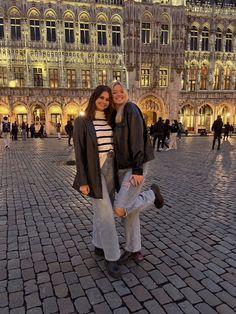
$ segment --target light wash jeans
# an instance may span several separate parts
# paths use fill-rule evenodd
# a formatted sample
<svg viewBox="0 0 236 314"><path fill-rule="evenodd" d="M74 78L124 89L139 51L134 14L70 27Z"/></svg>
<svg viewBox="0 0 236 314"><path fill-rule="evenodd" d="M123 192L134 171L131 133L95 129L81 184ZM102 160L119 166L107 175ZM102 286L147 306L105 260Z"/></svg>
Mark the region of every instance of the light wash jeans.
<svg viewBox="0 0 236 314"><path fill-rule="evenodd" d="M114 204L114 208L125 208L127 215L123 218L124 222L126 241L126 245L125 250L131 252L136 252L141 250L141 243L140 220L140 216L139 218L140 211L144 210L153 204L155 199L155 194L151 189L141 192L147 173L148 167L148 163L144 163L143 171L144 181L140 185L136 186L132 185L129 180L132 174L132 169L120 169L118 173L120 185L120 189L115 198Z"/></svg>
<svg viewBox="0 0 236 314"><path fill-rule="evenodd" d="M118 237L116 229L114 214L112 204L114 197L115 190L114 177L114 155L108 156L104 164L101 169L102 190L103 194L103 199L97 199L93 198L92 201L94 214L93 219L93 245L104 250L105 259L109 261L117 261L120 257L120 250Z"/></svg>
<svg viewBox="0 0 236 314"><path fill-rule="evenodd" d="M10 147L10 132L2 132L3 142L4 140L5 147L8 147L6 146Z"/></svg>

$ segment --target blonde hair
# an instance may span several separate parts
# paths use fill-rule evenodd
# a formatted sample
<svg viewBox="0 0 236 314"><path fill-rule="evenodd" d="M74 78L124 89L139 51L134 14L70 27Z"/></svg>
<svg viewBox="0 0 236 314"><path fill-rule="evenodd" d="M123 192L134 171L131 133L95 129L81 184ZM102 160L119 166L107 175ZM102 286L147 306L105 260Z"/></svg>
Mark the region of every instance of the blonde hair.
<svg viewBox="0 0 236 314"><path fill-rule="evenodd" d="M127 88L120 82L118 81L111 83L111 87L112 93L114 88L114 87L118 85L123 89L125 95L125 99L123 104L118 106L115 105L113 100L113 104L116 109L117 113L116 114L115 121L116 123L120 123L122 120L124 108L129 99Z"/></svg>

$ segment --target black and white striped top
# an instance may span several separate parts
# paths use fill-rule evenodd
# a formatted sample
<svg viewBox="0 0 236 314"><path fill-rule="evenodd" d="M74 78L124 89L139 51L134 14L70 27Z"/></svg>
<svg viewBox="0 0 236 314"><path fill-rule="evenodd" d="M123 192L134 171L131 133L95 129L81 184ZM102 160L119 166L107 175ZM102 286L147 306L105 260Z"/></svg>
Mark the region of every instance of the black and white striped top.
<svg viewBox="0 0 236 314"><path fill-rule="evenodd" d="M93 120L93 123L96 133L98 148L99 158L100 162L100 166L101 168L105 160L108 152L112 150L114 150L113 139L113 132L111 127L108 123L106 119L95 119L97 120Z"/></svg>

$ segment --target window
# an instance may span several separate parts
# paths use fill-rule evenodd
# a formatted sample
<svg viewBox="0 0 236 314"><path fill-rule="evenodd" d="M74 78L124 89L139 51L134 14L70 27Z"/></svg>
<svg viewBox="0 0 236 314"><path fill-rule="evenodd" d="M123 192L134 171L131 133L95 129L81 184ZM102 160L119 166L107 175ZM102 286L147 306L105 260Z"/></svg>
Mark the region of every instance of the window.
<svg viewBox="0 0 236 314"><path fill-rule="evenodd" d="M107 41L106 34L106 25L102 24L98 24L97 27L98 44L99 45L106 45Z"/></svg>
<svg viewBox="0 0 236 314"><path fill-rule="evenodd" d="M207 28L205 26L202 31L202 47L201 47L202 49L200 50L204 51L208 51L209 49L209 32Z"/></svg>
<svg viewBox="0 0 236 314"><path fill-rule="evenodd" d="M76 86L76 70L74 69L67 69L67 87L70 88L75 88Z"/></svg>
<svg viewBox="0 0 236 314"><path fill-rule="evenodd" d="M112 46L117 46L117 47L121 46L121 31L120 26L116 25L118 26L112 25Z"/></svg>
<svg viewBox="0 0 236 314"><path fill-rule="evenodd" d="M33 72L34 84L35 87L42 87L43 85L43 80L42 69L40 68L33 68Z"/></svg>
<svg viewBox="0 0 236 314"><path fill-rule="evenodd" d="M40 24L39 20L30 20L30 37L31 41L40 41Z"/></svg>
<svg viewBox="0 0 236 314"><path fill-rule="evenodd" d="M148 69L141 69L141 86L146 87L150 86L150 70Z"/></svg>
<svg viewBox="0 0 236 314"><path fill-rule="evenodd" d="M190 50L198 50L198 31L196 27L194 26L193 26L190 32Z"/></svg>
<svg viewBox="0 0 236 314"><path fill-rule="evenodd" d="M81 44L89 44L89 24L87 23L80 23L80 40Z"/></svg>
<svg viewBox="0 0 236 314"><path fill-rule="evenodd" d="M56 124L60 122L61 120L61 114L57 113L52 113L51 116L51 120L52 124Z"/></svg>
<svg viewBox="0 0 236 314"><path fill-rule="evenodd" d="M189 72L189 90L191 91L195 91L196 87L197 75L197 66L192 64L190 67Z"/></svg>
<svg viewBox="0 0 236 314"><path fill-rule="evenodd" d="M65 22L65 39L66 43L74 43L75 40L74 35L74 23L72 22Z"/></svg>
<svg viewBox="0 0 236 314"><path fill-rule="evenodd" d="M53 68L49 69L49 86L52 88L57 88L58 86L59 77L58 73L58 69L51 69Z"/></svg>
<svg viewBox="0 0 236 314"><path fill-rule="evenodd" d="M224 75L224 88L225 90L229 90L230 88L230 77L231 71L230 66L228 66L225 68Z"/></svg>
<svg viewBox="0 0 236 314"><path fill-rule="evenodd" d="M24 85L24 71L23 67L14 67L14 77L16 81L16 87L23 87Z"/></svg>
<svg viewBox="0 0 236 314"><path fill-rule="evenodd" d="M113 81L121 81L121 71L113 71Z"/></svg>
<svg viewBox="0 0 236 314"><path fill-rule="evenodd" d="M221 29L217 28L216 35L215 47L215 51L222 51L222 33Z"/></svg>
<svg viewBox="0 0 236 314"><path fill-rule="evenodd" d="M214 75L214 84L213 86L214 90L220 90L220 68L218 67L216 67Z"/></svg>
<svg viewBox="0 0 236 314"><path fill-rule="evenodd" d="M82 87L87 88L91 88L90 72L90 70L82 70Z"/></svg>
<svg viewBox="0 0 236 314"><path fill-rule="evenodd" d="M3 39L4 37L4 25L3 18L0 18L0 39Z"/></svg>
<svg viewBox="0 0 236 314"><path fill-rule="evenodd" d="M226 37L226 41L225 50L227 52L232 52L232 35L233 37L232 32L230 29L227 29Z"/></svg>
<svg viewBox="0 0 236 314"><path fill-rule="evenodd" d="M160 68L159 73L159 86L162 87L167 87L168 85L168 69L162 68Z"/></svg>
<svg viewBox="0 0 236 314"><path fill-rule="evenodd" d="M141 35L142 39L142 43L147 44L151 42L151 27L150 23L142 23L142 30Z"/></svg>
<svg viewBox="0 0 236 314"><path fill-rule="evenodd" d="M7 68L5 67L0 67L0 86L6 86L7 84Z"/></svg>
<svg viewBox="0 0 236 314"><path fill-rule="evenodd" d="M46 27L47 41L50 42L55 42L56 40L56 22L54 21L46 21Z"/></svg>
<svg viewBox="0 0 236 314"><path fill-rule="evenodd" d="M98 73L98 84L102 85L106 85L107 83L107 71L105 70L99 70Z"/></svg>
<svg viewBox="0 0 236 314"><path fill-rule="evenodd" d="M169 25L166 24L162 24L161 27L161 44L164 45L169 44Z"/></svg>
<svg viewBox="0 0 236 314"><path fill-rule="evenodd" d="M14 18L12 19L11 20L11 39L14 40L20 40L21 38L21 24L20 19L16 19Z"/></svg>
<svg viewBox="0 0 236 314"><path fill-rule="evenodd" d="M207 66L203 64L201 68L201 72L200 83L200 89L202 90L206 90L207 88Z"/></svg>

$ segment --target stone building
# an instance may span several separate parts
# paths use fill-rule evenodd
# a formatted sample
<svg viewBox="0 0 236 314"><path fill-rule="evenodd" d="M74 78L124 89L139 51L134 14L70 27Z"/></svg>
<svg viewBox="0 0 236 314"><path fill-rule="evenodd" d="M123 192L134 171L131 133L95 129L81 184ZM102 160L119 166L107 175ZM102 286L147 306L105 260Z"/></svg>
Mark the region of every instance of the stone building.
<svg viewBox="0 0 236 314"><path fill-rule="evenodd" d="M11 121L17 120L21 124L23 120L30 124L35 123L37 128L43 122L48 134L55 134L55 124L60 121L63 129L67 121L83 113L93 88L100 84L108 84L118 79L128 87L131 99L135 101L141 109L149 125L159 117L181 120L190 131L196 132L203 128L209 129L217 114L221 114L224 120L236 125L236 43L235 39L236 25L236 6L228 1L215 1L155 0L136 1L132 0L50 0L8 0L0 0L0 121L4 115L8 115Z"/></svg>

